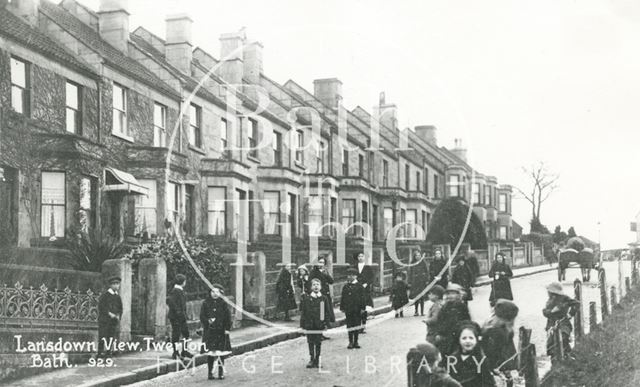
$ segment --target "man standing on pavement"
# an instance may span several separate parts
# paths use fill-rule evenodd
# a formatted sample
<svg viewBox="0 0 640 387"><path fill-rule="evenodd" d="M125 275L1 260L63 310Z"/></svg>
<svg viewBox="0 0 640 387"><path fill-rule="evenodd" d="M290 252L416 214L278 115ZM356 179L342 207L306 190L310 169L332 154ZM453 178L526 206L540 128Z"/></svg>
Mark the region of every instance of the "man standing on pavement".
<svg viewBox="0 0 640 387"><path fill-rule="evenodd" d="M98 304L98 344L97 357L104 357L108 355L113 355L112 349L117 336L117 327L123 311L122 301L118 293L120 286L121 278L117 276L113 276L108 279L109 288L99 297ZM105 352L105 345L109 344L109 350Z"/></svg>
<svg viewBox="0 0 640 387"><path fill-rule="evenodd" d="M186 342L189 338L189 331L187 323L186 310L186 296L184 291L184 287L186 284L186 277L182 274L177 274L175 278L175 285L171 290L167 298L167 303L169 310L168 316L171 326L171 341L173 345L173 351L172 358L176 359L179 357L193 357L185 348ZM185 344L182 349L182 353L180 355L177 348L181 337L185 340Z"/></svg>

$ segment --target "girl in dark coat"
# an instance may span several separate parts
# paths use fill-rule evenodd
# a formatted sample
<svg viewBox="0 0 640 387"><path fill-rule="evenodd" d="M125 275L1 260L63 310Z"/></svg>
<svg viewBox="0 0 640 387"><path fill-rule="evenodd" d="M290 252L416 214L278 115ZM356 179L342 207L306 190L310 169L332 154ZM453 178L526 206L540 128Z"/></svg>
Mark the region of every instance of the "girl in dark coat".
<svg viewBox="0 0 640 387"><path fill-rule="evenodd" d="M292 273L293 269L293 264L288 264L281 270L276 283L276 291L278 299L277 305L277 309L284 312L284 321L291 321L289 314L289 310L298 308L297 306L294 294L293 277Z"/></svg>
<svg viewBox="0 0 640 387"><path fill-rule="evenodd" d="M486 361L489 369L494 370L494 373L503 372L507 379L511 378L510 370L517 369L514 357L516 350L514 343L514 321L517 316L519 309L513 302L505 299L497 299L494 310L494 314L485 324L482 329L482 347L487 357Z"/></svg>
<svg viewBox="0 0 640 387"><path fill-rule="evenodd" d="M395 311L395 317L403 317L403 309L407 304L409 300L408 297L408 286L404 278L405 278L404 273L397 273L396 278L391 290L391 301L392 307Z"/></svg>
<svg viewBox="0 0 640 387"><path fill-rule="evenodd" d="M297 276L298 274L297 284L301 291L301 296L305 294L310 294L311 290L311 279L309 275L309 271L306 266L302 265L298 267Z"/></svg>
<svg viewBox="0 0 640 387"><path fill-rule="evenodd" d="M410 298L415 299L414 304L414 316L418 316L418 312L420 311L420 315L424 316L424 302L428 295L425 294L418 298L424 290L429 281L429 269L426 260L426 256L422 257L419 251L416 251L413 257L412 265L410 268L409 284L410 288Z"/></svg>
<svg viewBox="0 0 640 387"><path fill-rule="evenodd" d="M455 352L451 356L447 358L447 364L450 375L464 387L492 387L496 386L495 380L491 370L488 365L486 357L479 342L480 332L479 326L475 323L469 321L461 324L457 337L458 341L458 346Z"/></svg>
<svg viewBox="0 0 640 387"><path fill-rule="evenodd" d="M473 299L471 288L474 282L472 273L469 267L466 265L464 257L457 257L457 264L454 270L452 275L451 282L455 283L459 285L463 288L466 293L465 297L463 299L465 303Z"/></svg>
<svg viewBox="0 0 640 387"><path fill-rule="evenodd" d="M230 311L226 302L222 297L223 289L220 285L214 284L208 296L203 303L200 312L200 320L204 329L203 338L208 355L207 361L208 367L208 379L214 379L213 371L214 359L218 367L218 375L219 379L224 379L224 358L231 353L231 347L229 333L232 324Z"/></svg>
<svg viewBox="0 0 640 387"><path fill-rule="evenodd" d="M493 281L489 300L491 306L495 306L496 300L500 299L513 300L512 290L510 284L510 279L513 275L512 271L505 261L505 256L501 253L497 253L495 261L490 270L488 275Z"/></svg>

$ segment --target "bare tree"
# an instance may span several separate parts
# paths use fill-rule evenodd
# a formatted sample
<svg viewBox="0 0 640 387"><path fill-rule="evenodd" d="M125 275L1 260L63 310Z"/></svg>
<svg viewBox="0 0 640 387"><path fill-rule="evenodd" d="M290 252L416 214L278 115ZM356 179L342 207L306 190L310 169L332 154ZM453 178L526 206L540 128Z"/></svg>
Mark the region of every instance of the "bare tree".
<svg viewBox="0 0 640 387"><path fill-rule="evenodd" d="M525 167L521 168L530 181L530 187L527 192L517 187L516 188L520 195L526 199L531 204L532 210L532 225L535 223L540 224L541 209L542 205L558 187L557 182L560 176L550 171L543 161L528 168Z"/></svg>

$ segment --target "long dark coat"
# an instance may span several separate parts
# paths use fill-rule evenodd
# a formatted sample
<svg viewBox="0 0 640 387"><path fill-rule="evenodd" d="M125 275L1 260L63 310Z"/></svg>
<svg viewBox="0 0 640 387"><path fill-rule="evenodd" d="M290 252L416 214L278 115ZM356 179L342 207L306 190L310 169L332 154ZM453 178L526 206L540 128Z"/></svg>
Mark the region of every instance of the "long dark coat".
<svg viewBox="0 0 640 387"><path fill-rule="evenodd" d="M516 360L511 359L507 362L506 361L516 354L516 348L514 344L514 334L513 330L508 329L507 326L498 319L489 322L482 330L482 347L487 357L486 361L490 369L498 368L502 363L506 362L500 369L504 371L516 369Z"/></svg>
<svg viewBox="0 0 640 387"><path fill-rule="evenodd" d="M486 360L482 361L483 357L485 356L479 344L476 347L464 361L462 358L462 353L458 350L451 356L455 357L455 364L450 367L450 375L464 387L492 387L496 386L495 380ZM478 373L478 363L481 363L480 369L480 373ZM453 359L450 364L454 364Z"/></svg>
<svg viewBox="0 0 640 387"><path fill-rule="evenodd" d="M231 351L230 337L227 333L231 328L232 323L231 318L231 314L228 306L222 298L214 299L209 295L202 304L200 314L200 320L204 329L203 340L208 351ZM216 319L211 323L208 320L214 318Z"/></svg>
<svg viewBox="0 0 640 387"><path fill-rule="evenodd" d="M365 264L362 269L359 273L357 277L357 281L364 286L366 283L365 292L366 305L373 307L372 287L374 280L374 275L373 268ZM353 267L358 271L358 262L355 262Z"/></svg>
<svg viewBox="0 0 640 387"><path fill-rule="evenodd" d="M175 287L170 290L165 303L168 305L168 317L170 321L174 324L179 324L187 322L186 311L186 296L184 290Z"/></svg>
<svg viewBox="0 0 640 387"><path fill-rule="evenodd" d="M297 308L292 281L292 275L288 269L283 268L279 275L276 283L277 305L278 310L285 311Z"/></svg>
<svg viewBox="0 0 640 387"><path fill-rule="evenodd" d="M326 296L328 300L330 305L329 310L330 315L329 317L331 322L335 322L335 314L333 308L333 303L330 290L330 284L333 284L334 281L332 276L326 271L322 272L317 266L311 272L310 276L310 280L316 278L321 281L321 293Z"/></svg>
<svg viewBox="0 0 640 387"><path fill-rule="evenodd" d="M415 298L423 292L429 282L429 268L425 259L419 263L411 267L409 275L410 296L412 299ZM426 294L422 295L422 299L427 299Z"/></svg>
<svg viewBox="0 0 640 387"><path fill-rule="evenodd" d="M493 279L489 301L492 302L498 299L502 299L513 300L513 296L510 283L510 279L513 275L512 271L506 263L495 262L492 266L489 272L488 276ZM498 275L497 272L504 272L505 274Z"/></svg>
<svg viewBox="0 0 640 387"><path fill-rule="evenodd" d="M366 309L365 291L360 283L356 282L357 283L346 283L343 287L340 302L340 310L344 312L345 314L350 316L355 315L359 315Z"/></svg>
<svg viewBox="0 0 640 387"><path fill-rule="evenodd" d="M460 301L451 301L445 303L440 310L436 326L437 331L436 334L437 336L436 345L443 356L450 354L454 351L457 346L457 341L458 325L462 322L471 320L470 314L467 305Z"/></svg>
<svg viewBox="0 0 640 387"><path fill-rule="evenodd" d="M430 277L430 281L434 279L446 265L447 264L447 260L443 258L439 259L435 259L431 262L429 267ZM449 276L448 270L445 270L441 278L436 284L441 286L445 289L447 288L449 280L448 276Z"/></svg>
<svg viewBox="0 0 640 387"><path fill-rule="evenodd" d="M452 283L455 283L463 287L466 293L465 300L468 301L473 299L471 288L473 284L473 274L469 268L466 264L464 265L459 265L454 269L451 280Z"/></svg>
<svg viewBox="0 0 640 387"><path fill-rule="evenodd" d="M398 281L396 280L393 285L391 291L391 300L393 309L398 309L406 305L409 301L408 296L408 287L407 283L403 280Z"/></svg>

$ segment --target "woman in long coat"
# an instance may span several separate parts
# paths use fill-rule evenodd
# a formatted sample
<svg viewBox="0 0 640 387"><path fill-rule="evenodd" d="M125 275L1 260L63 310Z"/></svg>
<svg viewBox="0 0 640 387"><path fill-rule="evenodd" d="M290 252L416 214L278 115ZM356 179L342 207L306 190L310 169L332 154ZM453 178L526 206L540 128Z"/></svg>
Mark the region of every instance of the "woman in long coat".
<svg viewBox="0 0 640 387"><path fill-rule="evenodd" d="M499 252L496 256L495 260L489 272L488 276L493 279L489 301L491 306L495 305L496 300L500 299L513 300L513 296L510 283L510 279L513 275L512 271L505 261L505 255Z"/></svg>
<svg viewBox="0 0 640 387"><path fill-rule="evenodd" d="M213 370L214 360L217 362L219 379L224 379L224 358L230 354L232 350L230 340L229 333L232 324L230 311L226 301L222 299L223 289L220 285L214 284L208 296L204 301L201 307L200 316L200 320L204 329L203 338L208 355L207 361L208 367L208 379L214 379Z"/></svg>
<svg viewBox="0 0 640 387"><path fill-rule="evenodd" d="M277 305L277 310L284 312L284 321L291 321L289 314L289 310L298 308L297 306L294 294L293 275L292 276L293 264L287 264L280 272L276 283Z"/></svg>

